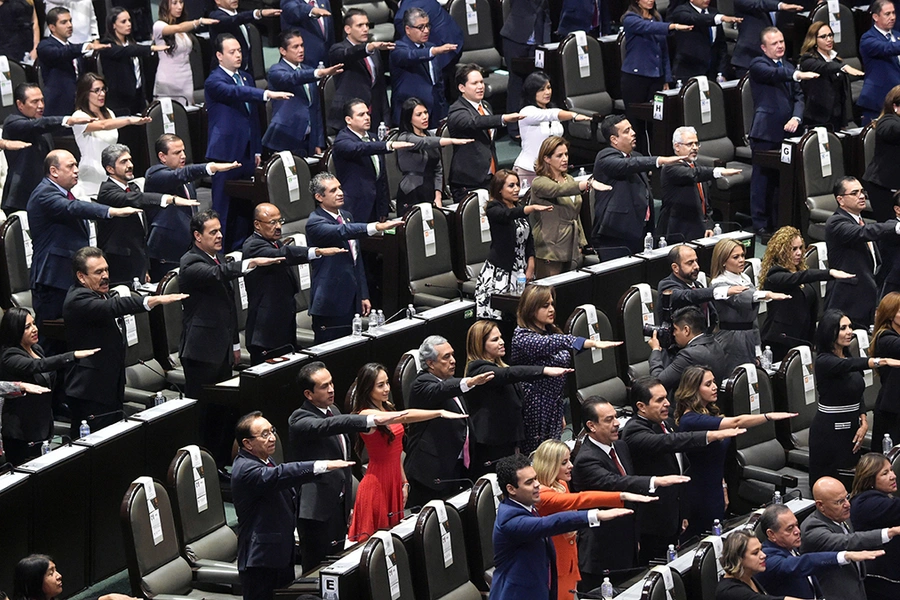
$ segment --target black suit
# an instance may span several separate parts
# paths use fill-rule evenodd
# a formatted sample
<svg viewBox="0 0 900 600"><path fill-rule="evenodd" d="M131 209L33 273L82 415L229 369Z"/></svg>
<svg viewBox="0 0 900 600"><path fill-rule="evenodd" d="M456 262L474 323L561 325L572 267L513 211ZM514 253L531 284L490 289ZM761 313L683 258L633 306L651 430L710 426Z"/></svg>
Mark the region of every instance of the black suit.
<svg viewBox="0 0 900 600"><path fill-rule="evenodd" d="M449 180L455 201L460 201L471 189L486 188L491 176L491 161L497 162L492 130L504 126L502 115L494 115L489 104L483 101L482 105L486 114L482 115L465 97L461 96L449 107L447 126L451 137L473 139L472 143L455 147L450 168Z"/></svg>
<svg viewBox="0 0 900 600"><path fill-rule="evenodd" d="M622 436L631 454L636 474L653 476L682 475L687 469L686 463L680 466L675 453L707 445L706 432L676 432L674 421L668 418L665 422L668 433L663 433L661 426L641 416L637 415L629 420L622 432ZM641 533L640 564L646 564L652 559L664 559L668 544L677 544L681 528L681 523L688 511L682 510L683 501L680 495L680 484L655 490L660 500L642 507L641 520Z"/></svg>
<svg viewBox="0 0 900 600"><path fill-rule="evenodd" d="M327 555L339 552L347 532L352 490L350 468L328 472L299 487L299 507L297 515L297 524L300 534L302 567L305 572L320 564ZM361 433L367 431L368 417L363 415L342 415L335 405L329 407L334 416L328 417L317 407L307 400L289 417L290 431L290 441L295 459L307 461L352 459L351 441L347 433Z"/></svg>
<svg viewBox="0 0 900 600"><path fill-rule="evenodd" d="M152 53L150 46L132 43L126 46L118 44L115 40L105 37L103 43L110 44L110 48L100 51L100 60L106 80L113 83L109 87L106 105L119 117L142 114L146 108L146 96L143 89L149 79L153 77L148 69L146 60ZM141 81L137 81L134 64L134 57L138 59L141 75Z"/></svg>
<svg viewBox="0 0 900 600"><path fill-rule="evenodd" d="M69 290L63 308L63 316L66 325L65 330L68 347L73 350L100 348L100 351L75 363L66 378L66 394L72 415L70 436L77 439L80 422L92 414L99 414L122 409L125 383L125 326L122 316L146 311L143 301L130 295L123 297L114 292L104 295L75 283ZM122 419L124 415L110 415L89 421L92 431Z"/></svg>
<svg viewBox="0 0 900 600"><path fill-rule="evenodd" d="M150 263L150 272L152 281L159 281L165 273L179 266L181 256L192 245L190 231L191 207L170 206L164 209L160 207L148 207L145 211L148 229L147 244L147 251ZM152 166L146 171L144 191L175 195L191 199L197 198L193 181L206 174L206 163L196 164L174 169L160 163Z"/></svg>
<svg viewBox="0 0 900 600"><path fill-rule="evenodd" d="M651 229L654 221L652 199L647 172L656 167L656 157L645 157L636 152L627 155L612 147L606 147L596 155L592 178L613 187L608 191L597 192L595 196L594 220L591 235L591 243L600 253L601 261L641 251L644 233Z"/></svg>
<svg viewBox="0 0 900 600"><path fill-rule="evenodd" d="M803 124L809 127L828 124L832 125L834 131L838 131L853 120L853 114L850 76L840 70L846 65L838 56L828 62L816 49L800 57L799 67L802 71L819 73L819 78L802 81L800 85L806 100L804 107Z"/></svg>
<svg viewBox="0 0 900 600"><path fill-rule="evenodd" d="M54 147L52 134L71 131L62 126L63 117L28 118L17 111L8 116L3 123L3 139L30 142L31 146L21 150L3 150L9 167L2 195L2 209L8 214L18 210L25 210L29 197L43 177L43 160Z"/></svg>
<svg viewBox="0 0 900 600"><path fill-rule="evenodd" d="M100 221L97 226L97 241L100 248L104 250L109 266L111 284L124 283L129 284L136 278L143 283L149 267L147 254L146 233L142 215L135 214L128 217ZM107 179L100 186L97 198L97 203L113 207L133 207L143 209L160 206L163 195L158 193L142 193L136 183L129 183L127 190L111 179Z"/></svg>
<svg viewBox="0 0 900 600"><path fill-rule="evenodd" d="M894 191L900 187L900 169L896 169L900 161L900 116L893 114L887 114L879 118L875 131L875 150L872 161L868 164L863 178L875 218L880 221L888 220L894 217L892 198Z"/></svg>
<svg viewBox="0 0 900 600"><path fill-rule="evenodd" d="M658 226L660 234L666 236L668 243L685 242L704 237L706 230L713 230L712 209L710 203L710 182L715 180L713 168L687 163L677 163L664 166L661 171L662 203ZM703 189L702 200L698 187L698 183Z"/></svg>
<svg viewBox="0 0 900 600"><path fill-rule="evenodd" d="M874 423L872 427L872 437L873 443L878 444L884 439L884 434L889 433L893 440L900 440L900 371L887 366L882 366L878 369L881 383L874 411ZM886 327L873 341L873 356L893 358L900 358L900 336L890 327Z"/></svg>
<svg viewBox="0 0 900 600"><path fill-rule="evenodd" d="M707 14L702 14L688 1L674 8L670 7L667 17L668 22L694 26L691 31L679 31L674 34L675 53L672 66L672 73L674 78L686 81L692 77L704 75L713 82L719 73L724 73L727 64L726 41L722 24L716 25L715 18L718 13L714 8L707 9ZM711 30L715 30L715 41L711 39Z"/></svg>
<svg viewBox="0 0 900 600"><path fill-rule="evenodd" d="M653 351L649 355L650 374L660 379L667 390L670 398L674 398L674 393L680 382L681 376L686 368L693 365L702 365L710 367L717 381L721 382L730 376L732 367L724 349L712 335L701 335L694 338L667 361L663 353L667 350Z"/></svg>
<svg viewBox="0 0 900 600"><path fill-rule="evenodd" d="M808 340L812 346L818 313L818 295L820 282L830 280L829 271L812 268L792 273L780 265L774 263L766 274L764 289L791 295L790 299L769 303L766 318L762 325L760 335L764 344L772 347L774 360L780 361L789 350L800 343L796 339Z"/></svg>
<svg viewBox="0 0 900 600"><path fill-rule="evenodd" d="M366 51L366 44L355 45L346 38L329 48L329 61L331 65L344 63L344 71L335 76L334 94L331 106L325 107L328 127L336 131L345 127L344 114L344 104L355 97L361 99L370 107L372 124L376 128L381 121L390 127L391 123L391 115L387 99L383 65L378 50L369 56ZM374 64L374 83L365 62L367 55Z"/></svg>

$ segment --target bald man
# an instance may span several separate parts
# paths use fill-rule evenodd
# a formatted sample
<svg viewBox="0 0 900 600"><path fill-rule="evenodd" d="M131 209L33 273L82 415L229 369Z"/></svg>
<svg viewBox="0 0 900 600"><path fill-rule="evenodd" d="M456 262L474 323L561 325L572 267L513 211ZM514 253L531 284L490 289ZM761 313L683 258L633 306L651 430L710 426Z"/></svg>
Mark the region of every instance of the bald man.
<svg viewBox="0 0 900 600"><path fill-rule="evenodd" d="M878 530L855 532L850 522L850 504L845 486L838 480L831 477L823 477L817 480L812 490L816 505L816 511L802 522L801 553L849 550L877 550L900 533L900 526ZM865 562L855 562L817 573L818 583L825 598L842 598L865 599L866 595L863 583L866 573Z"/></svg>
<svg viewBox="0 0 900 600"><path fill-rule="evenodd" d="M302 289L309 288L309 275L302 276L295 266L323 256L328 256L347 251L340 248L319 248L296 245L285 245L281 240L284 221L278 208L271 203L263 203L256 206L253 217L253 233L245 240L242 250L243 259L259 257L284 257L285 261L268 269L257 269L248 273L245 277L247 299L246 344L251 356L251 364L255 365L262 362L268 357L280 355L296 347L296 306L294 297Z"/></svg>

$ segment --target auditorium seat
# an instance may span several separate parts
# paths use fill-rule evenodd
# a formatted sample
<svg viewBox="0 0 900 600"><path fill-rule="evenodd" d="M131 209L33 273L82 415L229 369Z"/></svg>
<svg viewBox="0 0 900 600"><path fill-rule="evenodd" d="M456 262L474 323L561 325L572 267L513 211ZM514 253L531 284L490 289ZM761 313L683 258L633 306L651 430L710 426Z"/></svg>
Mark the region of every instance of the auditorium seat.
<svg viewBox="0 0 900 600"><path fill-rule="evenodd" d="M166 123L170 123L168 132L176 135L183 140L186 159L186 164L191 164L195 161L187 113L185 107L179 102L173 99L171 102L173 113L169 116L164 115L161 102L157 100L153 102L147 110L147 114L152 120L144 126L148 153L151 165L157 164L159 160L155 149L156 140L162 135L167 133Z"/></svg>
<svg viewBox="0 0 900 600"><path fill-rule="evenodd" d="M455 272L458 279L462 280L462 289L464 294L469 297L474 297L476 281L489 254L491 243L491 233L482 209L489 198L486 190L476 190L464 199L457 208L453 217L456 221L455 231L457 238L455 246L458 250L455 260Z"/></svg>
<svg viewBox="0 0 900 600"><path fill-rule="evenodd" d="M808 211L809 224L806 233L808 238L817 241L825 241L825 223L838 207L832 190L836 181L844 176L844 162L842 146L840 140L834 133L828 132L828 150L831 161L831 175L825 176L822 170L817 133L813 130L804 135L795 149L800 152L802 175L796 183L799 189L799 198L803 198Z"/></svg>
<svg viewBox="0 0 900 600"><path fill-rule="evenodd" d="M654 567L644 578L641 593L641 600L687 600L687 595L682 578L678 570L663 565L663 566ZM663 569L668 570L671 576L673 586L671 590L666 590L665 578L662 572Z"/></svg>
<svg viewBox="0 0 900 600"><path fill-rule="evenodd" d="M298 278L300 285L300 292L295 295L296 309L296 340L298 348L306 348L315 344L311 317L308 313L310 299L311 277L310 267L308 263L294 266L297 271ZM284 245L294 245L307 246L306 235L302 233L295 233L294 235L283 239ZM304 272L308 272L310 276L304 276Z"/></svg>
<svg viewBox="0 0 900 600"><path fill-rule="evenodd" d="M292 170L297 177L298 195L291 197L285 165L281 153L276 153L271 156L261 168L261 182L267 191L268 202L276 206L285 220L282 230L283 236L288 236L298 232L305 232L305 226L309 216L316 208L314 199L308 190L311 176L308 164L303 158L293 154L294 166Z"/></svg>
<svg viewBox="0 0 900 600"><path fill-rule="evenodd" d="M18 62L11 59L7 59L9 68L8 77L11 83L11 90L14 91L17 86L28 81L25 68ZM13 98L9 105L0 104L0 125L9 116L18 112L16 106L15 100Z"/></svg>
<svg viewBox="0 0 900 600"><path fill-rule="evenodd" d="M461 518L457 510L452 506L439 499L425 505L417 518L412 542L413 554L412 565L413 581L417 600L481 600L481 593L470 580L466 544ZM442 549L442 529L449 533L453 561L451 565L445 566ZM447 520L443 526L439 521L436 503L440 503L445 508Z"/></svg>
<svg viewBox="0 0 900 600"><path fill-rule="evenodd" d="M397 229L400 243L401 263L405 263L409 280L409 292L416 307L433 307L440 306L459 297L459 283L453 271L447 218L441 210L435 208L431 204L433 218L431 231L435 241L433 254L428 254L424 239L424 225L420 205L414 206L404 218L404 224Z"/></svg>
<svg viewBox="0 0 900 600"><path fill-rule="evenodd" d="M248 308L248 299L246 291L244 276L231 280L236 310L238 330L241 349L240 365L250 365L250 357L246 342L245 332ZM234 251L226 254L226 262L237 261L242 261L242 254L238 251Z"/></svg>
<svg viewBox="0 0 900 600"><path fill-rule="evenodd" d="M722 574L722 569L712 542L703 540L697 547L689 574L692 592L694 600L715 600L717 584Z"/></svg>
<svg viewBox="0 0 900 600"><path fill-rule="evenodd" d="M441 164L445 183L445 187L449 192L449 185L452 160L454 153L455 146L451 144L446 146L441 146ZM443 119L437 128L436 133L437 136L447 138L452 137L450 134L446 119Z"/></svg>
<svg viewBox="0 0 900 600"><path fill-rule="evenodd" d="M392 382L392 393L396 410L405 410L412 386L419 370L418 361L418 349L412 349L402 354L394 371Z"/></svg>
<svg viewBox="0 0 900 600"><path fill-rule="evenodd" d="M494 569L492 536L499 500L495 494L499 489L496 479L496 474L490 473L478 479L471 490L464 515L464 526L467 543L471 581L481 592L489 592Z"/></svg>
<svg viewBox="0 0 900 600"><path fill-rule="evenodd" d="M362 585L362 599L367 600L382 600L386 599L401 600L415 600L409 559L406 548L400 538L388 532L379 532L366 542L361 554L359 568ZM400 592L395 596L391 591L391 583L388 574L389 566L396 566L397 580ZM389 564L382 535L391 536L393 551Z"/></svg>
<svg viewBox="0 0 900 600"><path fill-rule="evenodd" d="M263 44L261 35L257 26L252 23L246 23L245 26L249 38L250 54L249 60L252 73L256 74L255 83L256 87L262 89L267 89L266 68L263 50Z"/></svg>
<svg viewBox="0 0 900 600"><path fill-rule="evenodd" d="M643 313L653 314L653 305L657 300L657 290L650 289L652 304L642 302L638 285L648 284L637 284L631 286L620 299L618 306L618 319L615 340L623 340L623 344L617 347L619 375L628 386L632 381L640 377L649 375L649 357L651 349L647 344L642 330L643 324Z"/></svg>
<svg viewBox="0 0 900 600"><path fill-rule="evenodd" d="M788 452L788 463L804 469L809 468L809 429L817 410L817 395L815 386L809 393L805 391L804 382L805 368L798 347L787 352L775 376L775 409L779 411L794 412L799 415L791 419L780 421L775 424L776 434L781 444ZM811 374L813 385L815 381L814 374Z"/></svg>
<svg viewBox="0 0 900 600"><path fill-rule="evenodd" d="M8 216L0 225L0 251L3 255L0 265L0 307L6 309L16 306L28 308L32 308L32 298L30 284L31 240L29 232L22 228L27 221L26 211L17 211Z"/></svg>
<svg viewBox="0 0 900 600"><path fill-rule="evenodd" d="M741 142L736 144L735 154L737 158L745 162L752 162L752 152L749 145L749 134L751 130L755 109L751 89L751 82L748 74L739 80L740 98L741 102L740 111L741 118L739 122L730 124L738 129L732 137L733 140L737 139Z"/></svg>
<svg viewBox="0 0 900 600"><path fill-rule="evenodd" d="M204 60L201 38L192 33L188 33L192 43L192 47L189 59L191 69L194 88L193 95L193 104L200 104L205 102L205 81L208 75L204 65L209 66L210 60ZM151 152L151 165L153 162L154 153ZM209 44L209 40L204 40ZM189 158L188 165L191 162Z"/></svg>
<svg viewBox="0 0 900 600"><path fill-rule="evenodd" d="M893 470L895 474L900 480L900 447L896 443L891 449L889 453L885 455L890 462ZM898 492L894 492L894 497L899 497Z"/></svg>
<svg viewBox="0 0 900 600"><path fill-rule="evenodd" d="M833 30L836 32L833 49L845 64L860 70L864 70L859 54L858 45L858 40L853 12L849 6L842 3L838 5L840 10L839 29ZM827 2L822 2L816 6L809 16L810 22L820 22L830 23L830 17ZM853 77L851 81L851 89L852 103L856 105L865 79ZM838 30L840 34L840 39L838 39Z"/></svg>
<svg viewBox="0 0 900 600"><path fill-rule="evenodd" d="M576 36L573 32L560 42L558 51L561 68L561 80L553 84L561 86L560 94L564 98L565 108L578 113L593 116L592 120L580 122L571 121L567 123L568 134L573 152L593 156L600 148L601 141L598 127L603 118L613 112L613 100L607 90L600 44L594 37L586 37L590 69L589 76L583 76L579 66L579 49L576 40Z"/></svg>
<svg viewBox="0 0 900 600"><path fill-rule="evenodd" d="M391 210L395 215L397 210L396 201L401 181L403 176L398 164L397 152L390 152L384 155L384 162L386 170L386 176ZM387 141L396 141L400 130L395 128L390 130L385 139ZM372 127L377 128L378 124L373 123Z"/></svg>
<svg viewBox="0 0 900 600"><path fill-rule="evenodd" d="M164 344L157 345L157 361L164 366L167 380L173 383L183 390L185 383L184 371L180 362L179 351L183 325L183 312L182 303L179 301L161 306L158 310L151 311L151 319L158 319L162 321L162 328L165 332ZM180 293L178 278L178 269L174 269L166 274L158 284L157 294L173 294Z"/></svg>
<svg viewBox="0 0 900 600"><path fill-rule="evenodd" d="M484 75L485 91L484 98L490 101L495 110L500 110L505 105L509 78L508 72L499 72L503 69L502 58L495 45L491 2L470 2L470 0L450 0L445 6L451 17L463 32L462 52L459 59L459 64L472 63L478 64L485 71ZM469 6L474 4L476 18L470 26L467 15Z"/></svg>
<svg viewBox="0 0 900 600"><path fill-rule="evenodd" d="M331 146L338 131L328 126L327 121L328 111L332 108L336 85L336 81L334 76L326 76L320 80L318 85L320 102L320 106L326 107L322 114L325 129L326 145ZM373 123L373 125L377 130L378 124Z"/></svg>
<svg viewBox="0 0 900 600"><path fill-rule="evenodd" d="M874 413L873 413L881 386L881 378L876 375L873 370L869 369L864 372L866 387L863 396L863 402L865 406L869 427L861 445L863 450L872 450L878 452L881 448L881 443L879 440L873 447L872 432L872 425L874 421ZM849 348L850 355L856 357L869 357L869 347L861 347L861 339L866 338L871 344L871 338L866 331L858 329L854 331L854 337Z"/></svg>
<svg viewBox="0 0 900 600"><path fill-rule="evenodd" d="M806 250L805 258L807 266L812 269L819 269L828 270L827 248L824 241L810 243ZM818 298L818 310L816 320L817 322L821 318L824 312L824 300L826 287L825 282L811 284L817 286L816 291Z"/></svg>

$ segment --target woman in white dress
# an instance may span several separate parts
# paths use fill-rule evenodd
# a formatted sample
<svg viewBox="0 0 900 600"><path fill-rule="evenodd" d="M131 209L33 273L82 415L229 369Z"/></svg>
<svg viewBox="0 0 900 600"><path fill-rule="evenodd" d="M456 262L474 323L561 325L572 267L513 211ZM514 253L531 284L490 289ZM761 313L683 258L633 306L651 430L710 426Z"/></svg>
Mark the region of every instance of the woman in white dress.
<svg viewBox="0 0 900 600"><path fill-rule="evenodd" d="M96 196L101 183L107 179L107 175L101 165L101 152L108 146L118 142L118 129L130 125L140 125L149 123L151 119L132 116L117 118L111 109L106 108L107 83L103 76L88 71L79 79L76 91L75 112L72 116L96 118L96 120L85 125L73 125L73 133L81 155L79 166L79 193L74 194L79 197Z"/></svg>
<svg viewBox="0 0 900 600"><path fill-rule="evenodd" d="M184 0L160 0L158 13L160 18L153 24L153 45L168 46L168 49L158 54L159 61L154 88L154 98L168 97L181 103L186 106L193 103L194 82L190 62L190 54L192 50L192 41L187 32L196 31L201 27L218 23L217 19L203 18L188 20Z"/></svg>

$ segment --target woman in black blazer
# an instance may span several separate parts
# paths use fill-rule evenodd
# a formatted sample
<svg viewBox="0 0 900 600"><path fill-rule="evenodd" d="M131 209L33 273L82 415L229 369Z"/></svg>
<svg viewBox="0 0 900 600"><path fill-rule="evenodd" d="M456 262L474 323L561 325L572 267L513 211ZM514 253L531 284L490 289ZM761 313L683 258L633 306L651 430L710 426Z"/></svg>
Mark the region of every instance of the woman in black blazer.
<svg viewBox="0 0 900 600"><path fill-rule="evenodd" d="M52 388L56 379L56 371L77 360L93 354L100 349L81 350L45 358L43 351L37 343L38 329L31 314L24 308L13 307L7 311L0 322L0 345L3 349L0 359L0 378L34 384L43 388ZM3 404L2 417L2 440L7 460L13 464L18 465L40 454L42 441L50 438L53 430L52 398L51 393L27 393L19 397L7 398Z"/></svg>
<svg viewBox="0 0 900 600"><path fill-rule="evenodd" d="M791 299L768 304L768 314L761 330L762 343L772 348L774 361L780 361L790 349L800 345L802 339L812 347L818 313L818 282L852 277L853 276L837 269L809 269L805 261L806 248L799 230L791 226L786 226L779 229L771 238L762 261L760 271L760 288L789 295Z"/></svg>
<svg viewBox="0 0 900 600"><path fill-rule="evenodd" d="M763 551L761 542L750 532L742 530L733 532L724 538L722 555L720 559L725 575L717 584L715 596L716 600L798 600L792 597L767 595L765 589L755 580L755 576L766 570L765 559L766 555Z"/></svg>
<svg viewBox="0 0 900 600"><path fill-rule="evenodd" d="M900 443L900 370L884 367L878 368L881 384L875 406L872 440L873 450L879 451L885 434L890 434L894 444ZM873 341L869 348L872 356L900 359L900 292L891 292L884 297L876 310Z"/></svg>
<svg viewBox="0 0 900 600"><path fill-rule="evenodd" d="M834 51L834 34L828 23L817 21L810 26L801 49L799 69L808 72L817 72L821 77L801 81L800 85L805 97L803 124L809 127L830 124L834 131L839 131L853 120L850 84L850 76L863 77L864 73L843 62Z"/></svg>
<svg viewBox="0 0 900 600"><path fill-rule="evenodd" d="M554 377L563 376L574 371L570 368L526 365L507 366L502 359L506 354L505 343L495 322L487 320L479 320L470 327L467 335L466 350L467 356L466 377L471 377L487 372L494 373L493 379L482 385L472 388L465 394L473 435L470 445L470 477L476 478L487 472L495 472L494 461L513 454L524 438L523 395L518 383L522 381L531 381L544 377Z"/></svg>
<svg viewBox="0 0 900 600"><path fill-rule="evenodd" d="M477 280L475 293L477 317L482 318L501 319L500 311L491 308L490 300L493 293L521 293L517 288L517 278L523 274L528 282L534 279L534 243L527 215L537 211L553 210L551 205L534 205L522 206L519 202L519 176L511 170L502 169L493 176L489 186L490 199L483 209L489 221L491 237L491 244L488 259L484 264Z"/></svg>
<svg viewBox="0 0 900 600"><path fill-rule="evenodd" d="M130 15L126 9L117 6L111 9L106 20L106 34L103 39L103 43L110 44L110 48L101 51L100 56L104 77L114 85L109 86L106 104L114 113L121 117L142 114L146 108L145 85L149 76L146 60L152 53L167 50L169 45L145 45L137 44L132 35L132 24ZM139 71L140 81L136 78Z"/></svg>
<svg viewBox="0 0 900 600"><path fill-rule="evenodd" d="M881 114L874 124L875 132L875 149L873 159L867 166L863 179L875 218L880 223L894 218L893 203L893 190L900 188L900 169L897 168L900 163L900 84L891 89L886 96Z"/></svg>

